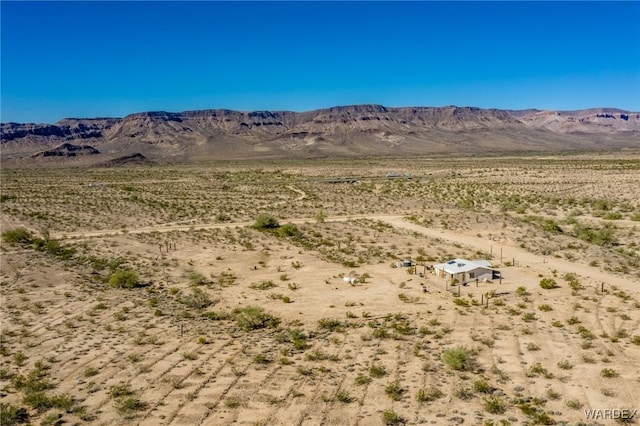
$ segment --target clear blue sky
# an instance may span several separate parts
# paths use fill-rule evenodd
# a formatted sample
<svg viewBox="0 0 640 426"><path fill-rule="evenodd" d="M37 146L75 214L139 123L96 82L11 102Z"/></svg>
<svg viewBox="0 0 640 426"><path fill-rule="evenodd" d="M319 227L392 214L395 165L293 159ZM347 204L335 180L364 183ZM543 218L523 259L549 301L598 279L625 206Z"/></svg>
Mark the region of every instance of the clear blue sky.
<svg viewBox="0 0 640 426"><path fill-rule="evenodd" d="M640 111L640 2L220 2L1 2L1 121L54 122L64 117L122 116L135 112L154 110L178 111L211 108L302 111L339 105L374 103L389 106L436 106L451 105L514 109L532 108L564 110L606 106Z"/></svg>

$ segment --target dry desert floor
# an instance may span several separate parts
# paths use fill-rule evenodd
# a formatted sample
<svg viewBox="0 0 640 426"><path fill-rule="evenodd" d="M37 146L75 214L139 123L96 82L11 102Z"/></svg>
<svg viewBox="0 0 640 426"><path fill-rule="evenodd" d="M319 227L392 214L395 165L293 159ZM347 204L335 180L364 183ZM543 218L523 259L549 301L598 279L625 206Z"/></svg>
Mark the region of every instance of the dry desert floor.
<svg viewBox="0 0 640 426"><path fill-rule="evenodd" d="M636 422L640 402L640 152L590 154L443 158L227 162L103 169L51 168L2 170L1 351L1 424L194 425L355 425L431 424L436 425L614 424ZM455 258L489 260L503 278L452 285L430 272L431 265ZM410 259L411 268L397 265Z"/></svg>

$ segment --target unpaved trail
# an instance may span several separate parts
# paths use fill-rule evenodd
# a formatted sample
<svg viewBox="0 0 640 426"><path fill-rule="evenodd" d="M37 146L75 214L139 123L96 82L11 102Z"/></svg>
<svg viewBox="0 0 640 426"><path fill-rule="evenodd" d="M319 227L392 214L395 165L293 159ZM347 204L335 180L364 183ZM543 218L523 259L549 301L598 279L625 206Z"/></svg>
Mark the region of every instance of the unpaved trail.
<svg viewBox="0 0 640 426"><path fill-rule="evenodd" d="M162 233L174 231L186 231L194 229L205 229L228 228L249 226L254 222L242 222L206 224L196 224L192 219L180 221L171 222L130 229L124 228L103 230L91 231L67 232L52 233L51 237L59 239L72 238L90 238L110 236L114 235L127 233L132 234L158 232ZM288 203L298 202L308 197L304 191L289 185L287 188L299 194L294 200L284 200L258 206L257 208L262 209ZM291 222L300 223L314 219L302 219ZM212 216L207 220L212 220L216 217Z"/></svg>
<svg viewBox="0 0 640 426"><path fill-rule="evenodd" d="M505 243L499 245L506 249L507 258L517 258L520 267L530 267L532 270L547 274L552 270L557 270L559 274L574 272L578 269L580 274L605 283L609 285L617 285L635 294L640 296L640 282L631 276L623 277L609 273L588 265L573 263L558 258L537 255L521 248L505 239ZM429 228L407 222L400 216L386 216L377 218L395 227L397 227L420 233L432 238L439 238L446 241L462 244L480 250L486 250L489 244L497 245L495 241L490 241L485 238L451 232L451 231Z"/></svg>
<svg viewBox="0 0 640 426"><path fill-rule="evenodd" d="M635 295L640 295L640 282L632 276L623 277L609 273L588 265L574 263L552 257L538 255L521 248L506 238L498 242L470 235L458 233L448 230L429 228L406 221L402 215L390 215L378 214L372 215L363 214L359 215L335 216L326 218L324 222L344 222L359 219L379 220L397 228L419 233L431 238L438 238L451 243L463 244L476 250L486 251L488 245L504 248L507 259L516 258L520 267L527 267L536 272L543 274L548 274L555 269L559 274L574 272L589 277L593 280L621 287ZM241 222L206 224L167 224L148 226L132 229L117 229L56 234L51 236L57 238L70 238L77 239L103 237L114 235L180 231L233 228L252 226L252 221ZM289 219L285 221L296 224L311 223L316 222L315 218L306 217ZM291 188L304 198L306 194L302 191Z"/></svg>

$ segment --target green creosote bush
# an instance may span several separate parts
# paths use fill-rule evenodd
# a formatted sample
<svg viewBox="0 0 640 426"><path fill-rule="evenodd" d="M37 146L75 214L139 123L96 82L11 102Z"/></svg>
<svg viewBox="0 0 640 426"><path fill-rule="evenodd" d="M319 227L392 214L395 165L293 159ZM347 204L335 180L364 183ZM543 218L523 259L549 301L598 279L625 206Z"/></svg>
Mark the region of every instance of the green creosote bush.
<svg viewBox="0 0 640 426"><path fill-rule="evenodd" d="M332 318L323 318L319 320L318 319L318 324L321 329L324 329L330 331L339 331L343 328L344 324L340 320Z"/></svg>
<svg viewBox="0 0 640 426"><path fill-rule="evenodd" d="M0 403L0 425L9 425L24 424L29 422L29 414L28 410L24 407L20 407L10 404L6 403Z"/></svg>
<svg viewBox="0 0 640 426"><path fill-rule="evenodd" d="M110 275L108 282L109 286L115 288L121 288L132 289L139 286L138 277L135 271L128 269L119 269L114 272Z"/></svg>
<svg viewBox="0 0 640 426"><path fill-rule="evenodd" d="M475 356L475 352L463 346L456 346L458 347L446 349L443 353L441 357L445 365L454 370L467 371L473 370L476 365Z"/></svg>
<svg viewBox="0 0 640 426"><path fill-rule="evenodd" d="M397 401L401 400L402 396L405 391L400 385L398 381L397 380L387 384L385 388L385 392L392 400Z"/></svg>
<svg viewBox="0 0 640 426"><path fill-rule="evenodd" d="M383 421L386 426L391 426L402 425L406 424L406 419L405 419L400 415L394 411L392 410L386 410L383 412L382 419Z"/></svg>
<svg viewBox="0 0 640 426"><path fill-rule="evenodd" d="M601 370L600 375L605 378L614 378L619 377L619 373L616 371L610 368L606 368Z"/></svg>
<svg viewBox="0 0 640 426"><path fill-rule="evenodd" d="M554 279L550 278L545 278L541 279L539 284L541 288L546 289L554 289L559 287L557 283Z"/></svg>
<svg viewBox="0 0 640 426"><path fill-rule="evenodd" d="M372 364L369 369L369 373L371 377L375 378L379 378L385 376L387 373L386 369L383 365L379 364Z"/></svg>
<svg viewBox="0 0 640 426"><path fill-rule="evenodd" d="M271 229L275 229L279 227L279 223L277 219L273 216L268 214L263 213L258 216L253 226L255 228L261 230Z"/></svg>
<svg viewBox="0 0 640 426"><path fill-rule="evenodd" d="M22 227L7 230L2 233L2 239L5 243L12 244L17 244L28 245L33 242L33 236L30 231Z"/></svg>
<svg viewBox="0 0 640 426"><path fill-rule="evenodd" d="M444 395L442 391L437 388L433 386L427 389L422 388L417 392L416 398L418 402L431 402L436 400L440 398Z"/></svg>
<svg viewBox="0 0 640 426"><path fill-rule="evenodd" d="M237 325L243 330L248 331L266 328L271 328L275 327L279 324L280 320L272 315L265 312L263 308L258 306L248 306L243 308L236 308L233 312Z"/></svg>
<svg viewBox="0 0 640 426"><path fill-rule="evenodd" d="M489 396L484 401L484 407L487 412L494 414L503 414L506 410L506 406L504 402L500 399L494 396Z"/></svg>

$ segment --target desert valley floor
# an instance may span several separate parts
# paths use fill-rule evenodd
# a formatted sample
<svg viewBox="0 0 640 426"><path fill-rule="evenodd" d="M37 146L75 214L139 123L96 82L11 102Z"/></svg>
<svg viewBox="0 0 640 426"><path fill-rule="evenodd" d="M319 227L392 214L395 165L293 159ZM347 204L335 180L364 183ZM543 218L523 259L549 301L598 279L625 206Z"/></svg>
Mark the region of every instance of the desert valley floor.
<svg viewBox="0 0 640 426"><path fill-rule="evenodd" d="M57 167L2 170L1 351L0 372L2 423L129 425L353 425L432 424L436 425L613 424L637 421L627 415L640 408L640 152L622 151L613 153L517 155L468 158L428 158L221 162L112 168ZM449 284L430 270L431 265L456 258L489 260L502 278Z"/></svg>

